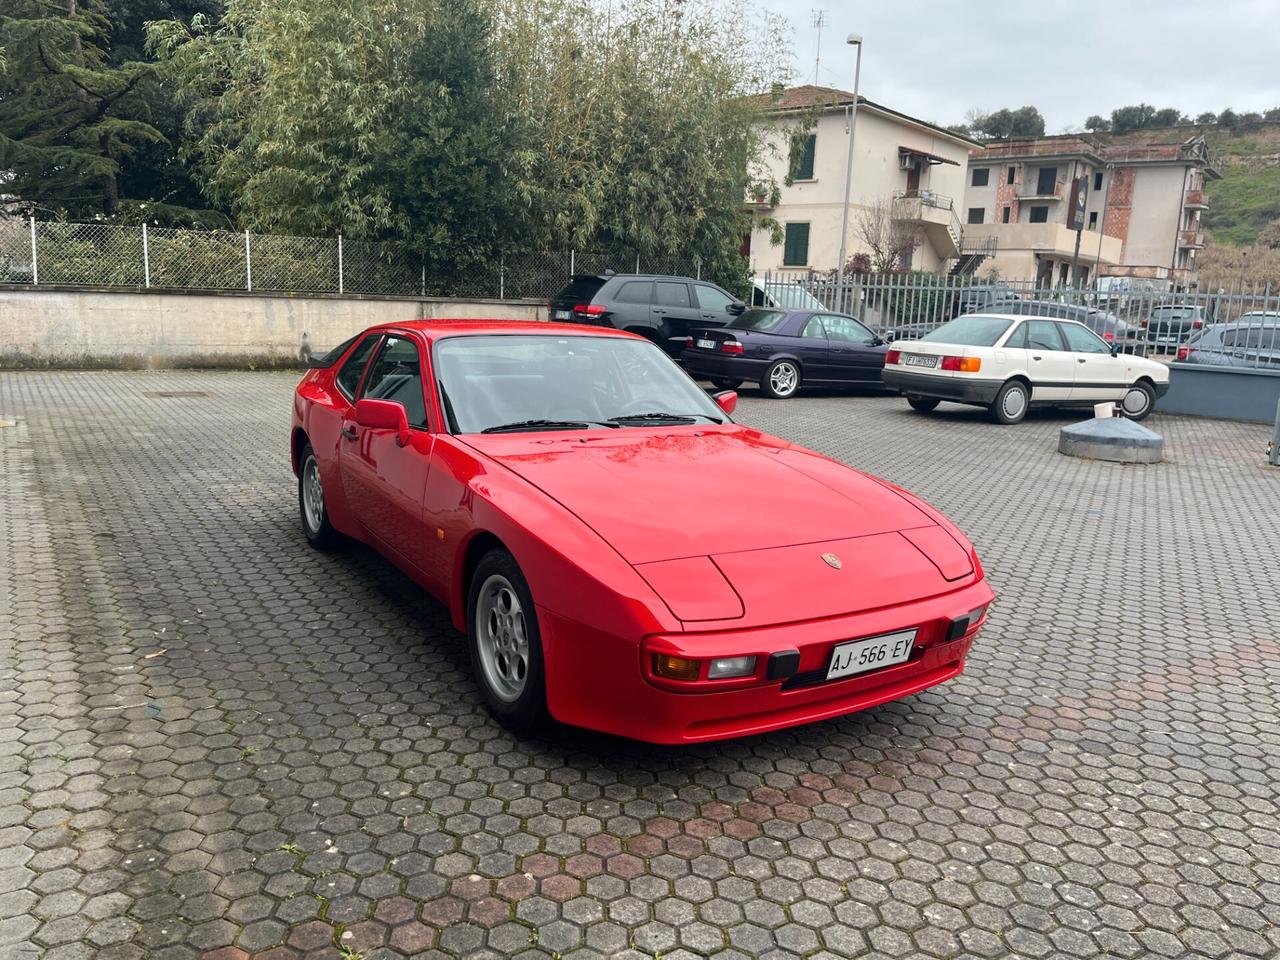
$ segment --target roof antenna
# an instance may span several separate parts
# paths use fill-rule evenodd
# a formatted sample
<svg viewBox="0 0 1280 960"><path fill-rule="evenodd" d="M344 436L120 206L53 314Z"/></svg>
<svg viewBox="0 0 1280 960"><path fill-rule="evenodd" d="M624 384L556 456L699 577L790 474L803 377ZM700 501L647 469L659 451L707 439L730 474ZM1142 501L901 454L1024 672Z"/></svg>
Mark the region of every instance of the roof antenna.
<svg viewBox="0 0 1280 960"><path fill-rule="evenodd" d="M811 9L810 23L816 30L815 59L815 66L814 81L815 85L821 85L819 76L822 29L826 22L826 11L823 9Z"/></svg>

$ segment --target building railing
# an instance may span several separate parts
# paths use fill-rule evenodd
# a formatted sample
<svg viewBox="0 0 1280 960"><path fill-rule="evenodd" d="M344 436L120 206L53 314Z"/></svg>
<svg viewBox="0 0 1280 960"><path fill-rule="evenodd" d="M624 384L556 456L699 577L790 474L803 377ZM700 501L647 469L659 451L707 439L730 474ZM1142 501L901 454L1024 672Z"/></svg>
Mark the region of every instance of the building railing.
<svg viewBox="0 0 1280 960"><path fill-rule="evenodd" d="M1185 206L1194 207L1207 206L1204 190L1198 189L1187 190L1185 198Z"/></svg>
<svg viewBox="0 0 1280 960"><path fill-rule="evenodd" d="M1203 247L1205 240L1203 231L1196 229L1184 229L1179 232L1179 245L1183 247Z"/></svg>
<svg viewBox="0 0 1280 960"><path fill-rule="evenodd" d="M1017 194L1018 200L1028 200L1058 198L1062 198L1065 181L1057 180L1054 185L1052 191L1048 193L1041 191L1038 184L1034 185L1023 184Z"/></svg>

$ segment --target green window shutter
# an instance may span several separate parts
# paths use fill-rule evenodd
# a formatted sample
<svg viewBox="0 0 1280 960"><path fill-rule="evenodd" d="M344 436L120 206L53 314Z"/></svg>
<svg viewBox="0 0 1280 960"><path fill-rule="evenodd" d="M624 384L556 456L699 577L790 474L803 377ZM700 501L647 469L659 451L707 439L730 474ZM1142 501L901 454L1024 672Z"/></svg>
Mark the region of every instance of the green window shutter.
<svg viewBox="0 0 1280 960"><path fill-rule="evenodd" d="M816 134L811 134L805 139L795 177L796 180L806 180L813 179L814 173L814 165L816 146Z"/></svg>
<svg viewBox="0 0 1280 960"><path fill-rule="evenodd" d="M808 252L810 223L787 223L785 229L785 236L783 262L784 266L806 266L808 262Z"/></svg>

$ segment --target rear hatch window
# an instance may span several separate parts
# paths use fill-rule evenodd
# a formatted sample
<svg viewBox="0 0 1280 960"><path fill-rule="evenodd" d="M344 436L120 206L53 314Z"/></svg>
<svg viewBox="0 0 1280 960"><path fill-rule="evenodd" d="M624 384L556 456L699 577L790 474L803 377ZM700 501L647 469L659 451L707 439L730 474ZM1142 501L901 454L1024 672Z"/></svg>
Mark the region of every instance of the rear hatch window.
<svg viewBox="0 0 1280 960"><path fill-rule="evenodd" d="M762 331L774 330L788 314L784 311L761 309L751 309L736 317L726 326L729 328Z"/></svg>
<svg viewBox="0 0 1280 960"><path fill-rule="evenodd" d="M606 279L598 276L580 275L572 278L570 283L553 298L554 301L563 301L571 303L590 303L595 295L604 286Z"/></svg>
<svg viewBox="0 0 1280 960"><path fill-rule="evenodd" d="M978 314L970 314L948 322L922 337L921 341L968 346L993 346L1009 327L1013 321L993 316Z"/></svg>

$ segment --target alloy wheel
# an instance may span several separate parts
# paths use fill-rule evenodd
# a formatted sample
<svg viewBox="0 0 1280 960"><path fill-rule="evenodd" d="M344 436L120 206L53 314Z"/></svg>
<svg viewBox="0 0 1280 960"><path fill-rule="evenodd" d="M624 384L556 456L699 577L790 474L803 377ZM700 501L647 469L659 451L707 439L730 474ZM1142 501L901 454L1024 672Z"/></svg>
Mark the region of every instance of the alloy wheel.
<svg viewBox="0 0 1280 960"><path fill-rule="evenodd" d="M502 575L494 574L484 582L477 597L476 622L478 650L485 681L495 696L507 703L517 700L524 691L529 671L530 650L525 615L521 602L511 582Z"/></svg>
<svg viewBox="0 0 1280 960"><path fill-rule="evenodd" d="M798 383L798 371L795 366L789 363L778 363L770 373L770 384L776 394L780 396L787 396L794 392Z"/></svg>
<svg viewBox="0 0 1280 960"><path fill-rule="evenodd" d="M314 456L308 456L303 468L302 496L304 519L311 534L318 534L322 529L324 514L324 499L320 473Z"/></svg>

